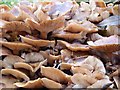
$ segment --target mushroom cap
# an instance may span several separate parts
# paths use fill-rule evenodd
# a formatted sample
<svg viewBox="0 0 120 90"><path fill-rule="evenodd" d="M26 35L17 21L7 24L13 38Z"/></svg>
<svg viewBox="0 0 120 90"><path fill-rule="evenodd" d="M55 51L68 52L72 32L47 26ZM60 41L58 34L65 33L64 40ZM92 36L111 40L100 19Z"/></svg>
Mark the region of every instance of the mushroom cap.
<svg viewBox="0 0 120 90"><path fill-rule="evenodd" d="M18 71L20 70L12 69L2 69L1 72L1 74L6 75L13 75L14 77L24 79L25 81L29 81L30 79L27 75L22 72Z"/></svg>
<svg viewBox="0 0 120 90"><path fill-rule="evenodd" d="M24 43L18 42L19 43L15 42L8 42L0 41L0 45L1 44L6 47L12 50L18 50L19 52L19 50L32 48L32 46Z"/></svg>
<svg viewBox="0 0 120 90"><path fill-rule="evenodd" d="M4 55L11 55L12 53L10 50L4 47L0 47L0 49L1 53L2 51L1 56Z"/></svg>
<svg viewBox="0 0 120 90"><path fill-rule="evenodd" d="M25 88L39 88L43 87L43 83L41 79L39 77L38 79L29 81L27 82L18 82L14 83L15 86Z"/></svg>
<svg viewBox="0 0 120 90"><path fill-rule="evenodd" d="M44 40L40 39L42 40L36 40L25 37L20 35L21 38L23 42L37 47L54 47L55 43L55 41Z"/></svg>
<svg viewBox="0 0 120 90"><path fill-rule="evenodd" d="M56 89L62 88L62 85L59 83L54 81L47 78L43 78L41 79L43 83L43 85L44 87L49 88L58 88Z"/></svg>
<svg viewBox="0 0 120 90"><path fill-rule="evenodd" d="M66 83L67 81L67 79L65 73L64 74L61 70L51 67L46 67L42 66L41 69L41 71L42 75L55 81L62 83Z"/></svg>

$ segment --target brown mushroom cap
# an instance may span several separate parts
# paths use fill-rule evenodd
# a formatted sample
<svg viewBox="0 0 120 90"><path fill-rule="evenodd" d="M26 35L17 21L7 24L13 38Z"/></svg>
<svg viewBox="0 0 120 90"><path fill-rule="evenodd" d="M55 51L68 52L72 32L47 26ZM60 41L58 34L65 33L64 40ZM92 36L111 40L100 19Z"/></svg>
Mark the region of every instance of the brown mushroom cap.
<svg viewBox="0 0 120 90"><path fill-rule="evenodd" d="M75 43L71 44L65 41L59 40L58 39L58 43L59 43L67 47L69 50L74 51L89 51L89 46L88 45L84 45L77 43Z"/></svg>
<svg viewBox="0 0 120 90"><path fill-rule="evenodd" d="M98 40L94 42L94 46L89 47L92 49L95 49L99 51L106 52L112 52L119 51L120 49L120 44L119 43L120 37L116 35L114 35L112 36L103 38Z"/></svg>
<svg viewBox="0 0 120 90"><path fill-rule="evenodd" d="M47 38L47 34L50 32L58 29L64 27L64 18L63 17L59 17L53 20L47 20L43 22L40 23L40 24L30 19L26 19L26 23L28 23L30 27L34 28L35 29L36 29L41 32L41 38L46 39Z"/></svg>
<svg viewBox="0 0 120 90"><path fill-rule="evenodd" d="M30 80L28 76L22 72L18 71L20 70L10 69L2 69L1 72L1 74L6 75L12 75L17 78L21 78L25 80L25 81L29 81Z"/></svg>
<svg viewBox="0 0 120 90"><path fill-rule="evenodd" d="M62 86L61 84L47 78L43 78L41 79L43 83L43 85L47 88L55 88L59 89L63 87Z"/></svg>
<svg viewBox="0 0 120 90"><path fill-rule="evenodd" d="M24 42L37 47L46 47L44 46L49 47L54 47L55 43L55 41L43 40L36 40L25 37L20 35L21 38L23 42Z"/></svg>
<svg viewBox="0 0 120 90"><path fill-rule="evenodd" d="M9 11L10 9L10 7L6 6L8 5L3 4L1 5L0 6L0 12L3 8L5 11Z"/></svg>
<svg viewBox="0 0 120 90"><path fill-rule="evenodd" d="M31 72L35 71L33 69L33 67L26 63L22 62L18 62L14 64L14 68L22 68L28 70L32 71Z"/></svg>
<svg viewBox="0 0 120 90"><path fill-rule="evenodd" d="M42 66L41 69L41 71L42 75L55 81L62 83L66 83L67 81L67 79L65 73L64 74L61 70L51 67L46 67Z"/></svg>
<svg viewBox="0 0 120 90"><path fill-rule="evenodd" d="M38 79L29 81L25 83L23 82L18 82L14 83L15 86L25 88L39 88L43 87L43 83L41 79L39 77Z"/></svg>
<svg viewBox="0 0 120 90"><path fill-rule="evenodd" d="M0 45L1 44L6 47L12 50L16 50L19 51L19 50L32 48L32 46L24 43L18 42L19 43L13 42L8 42L0 41Z"/></svg>
<svg viewBox="0 0 120 90"><path fill-rule="evenodd" d="M10 50L4 47L0 47L1 55L11 55L12 53Z"/></svg>

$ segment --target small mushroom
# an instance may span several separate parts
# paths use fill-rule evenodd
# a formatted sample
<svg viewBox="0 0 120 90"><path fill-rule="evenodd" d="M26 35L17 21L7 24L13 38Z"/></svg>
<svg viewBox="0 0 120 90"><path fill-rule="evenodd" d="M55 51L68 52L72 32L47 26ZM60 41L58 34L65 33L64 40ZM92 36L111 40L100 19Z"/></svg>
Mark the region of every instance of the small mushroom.
<svg viewBox="0 0 120 90"><path fill-rule="evenodd" d="M58 82L63 83L67 83L67 79L65 73L64 73L60 70L56 68L50 67L46 67L42 66L41 69L41 74L46 77Z"/></svg>
<svg viewBox="0 0 120 90"><path fill-rule="evenodd" d="M15 84L14 86L13 84L18 81L18 80L10 76L3 76L1 77L0 78L0 84L3 84L1 85L3 86L0 85L0 88L4 89L7 88L16 88Z"/></svg>
<svg viewBox="0 0 120 90"><path fill-rule="evenodd" d="M13 75L15 77L21 79L19 78L26 80L24 81L29 81L30 79L27 75L22 72L18 71L20 70L10 69L2 69L1 72L1 74L6 75Z"/></svg>
<svg viewBox="0 0 120 90"><path fill-rule="evenodd" d="M60 70L70 70L72 66L71 64L67 63L61 63L60 66Z"/></svg>
<svg viewBox="0 0 120 90"><path fill-rule="evenodd" d="M41 79L39 77L38 79L29 81L27 82L18 82L14 83L15 86L25 88L39 88L43 87L43 83Z"/></svg>
<svg viewBox="0 0 120 90"><path fill-rule="evenodd" d="M20 50L27 49L33 48L32 47L32 46L24 43L18 42L19 43L13 42L8 42L0 41L0 45L1 44L5 47L9 48L9 49L13 50L13 52L17 51L16 52Z"/></svg>
<svg viewBox="0 0 120 90"><path fill-rule="evenodd" d="M57 42L63 46L67 46L65 47L72 51L89 51L89 46L88 45L84 45L77 43L69 44L71 43L65 42L67 41L58 40Z"/></svg>
<svg viewBox="0 0 120 90"><path fill-rule="evenodd" d="M65 29L65 31L71 32L74 33L80 33L82 31L89 33L93 33L98 31L98 30L97 26L92 23L89 21L78 22L76 23L72 21L72 22L67 25Z"/></svg>
<svg viewBox="0 0 120 90"><path fill-rule="evenodd" d="M47 78L42 78L41 81L42 79L43 85L44 87L52 89L55 88L59 89L63 87L62 86L60 83L54 81Z"/></svg>
<svg viewBox="0 0 120 90"><path fill-rule="evenodd" d="M68 41L78 40L79 41L83 41L84 38L84 42L85 41L87 37L86 36L87 33L83 31L79 33L72 33L63 31L59 31L61 32L53 33L52 37L55 37L67 40Z"/></svg>
<svg viewBox="0 0 120 90"><path fill-rule="evenodd" d="M54 47L55 43L55 41L44 40L40 39L42 40L36 40L25 37L20 35L21 38L23 42L34 46L37 47Z"/></svg>
<svg viewBox="0 0 120 90"><path fill-rule="evenodd" d="M31 70L29 71L34 72L33 68L31 68L33 67L28 64L23 62L18 62L14 64L14 68L17 69L18 68L22 68L27 70Z"/></svg>
<svg viewBox="0 0 120 90"><path fill-rule="evenodd" d="M9 55L3 59L3 61L6 65L5 69L6 68L12 68L13 65L17 62L25 62L25 60L18 56L14 55Z"/></svg>
<svg viewBox="0 0 120 90"><path fill-rule="evenodd" d="M34 52L30 52L32 53L29 53L24 56L25 60L25 62L29 63L30 62L39 62L44 60L44 58L42 54L40 53Z"/></svg>
<svg viewBox="0 0 120 90"><path fill-rule="evenodd" d="M10 10L10 7L6 6L8 5L3 4L1 5L0 6L0 13L2 10L5 11L3 10L8 11Z"/></svg>
<svg viewBox="0 0 120 90"><path fill-rule="evenodd" d="M89 70L83 67L78 66L80 67L77 66L73 66L71 67L71 71L74 75L76 73L80 73L90 75L91 73Z"/></svg>
<svg viewBox="0 0 120 90"><path fill-rule="evenodd" d="M87 86L91 86L90 85L85 79L84 75L80 73L78 73L74 74L71 78L71 79L74 84L78 84L79 85L83 88L86 88ZM86 79L87 79L87 78L86 77Z"/></svg>
<svg viewBox="0 0 120 90"><path fill-rule="evenodd" d="M58 29L64 27L64 17L60 16L62 17L59 17L53 20L47 20L43 22L39 23L36 22L30 19L26 19L26 22L30 27L35 29L41 32L41 38L46 39L47 39L47 35L48 33Z"/></svg>

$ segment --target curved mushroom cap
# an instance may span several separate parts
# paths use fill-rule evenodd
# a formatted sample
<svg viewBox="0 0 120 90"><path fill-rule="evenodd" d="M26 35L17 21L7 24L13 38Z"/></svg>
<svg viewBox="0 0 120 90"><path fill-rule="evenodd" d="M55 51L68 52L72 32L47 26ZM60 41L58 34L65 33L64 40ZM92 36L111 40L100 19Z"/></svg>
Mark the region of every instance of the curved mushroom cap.
<svg viewBox="0 0 120 90"><path fill-rule="evenodd" d="M1 44L6 47L12 50L18 50L19 52L19 50L32 48L32 46L24 43L18 42L19 43L13 42L8 42L0 41L0 45Z"/></svg>
<svg viewBox="0 0 120 90"><path fill-rule="evenodd" d="M85 60L81 62L81 66L83 64L90 64L94 69L94 71L103 72L105 75L106 71L106 70L103 63L102 62L102 61L97 58L93 56L88 56Z"/></svg>
<svg viewBox="0 0 120 90"><path fill-rule="evenodd" d="M23 42L24 42L37 47L54 47L55 43L55 41L43 40L36 40L25 37L20 35L21 38Z"/></svg>
<svg viewBox="0 0 120 90"><path fill-rule="evenodd" d="M33 68L33 67L26 63L22 62L18 62L14 64L14 68L21 68L29 70L32 72L34 71Z"/></svg>
<svg viewBox="0 0 120 90"><path fill-rule="evenodd" d="M42 66L41 69L41 71L42 75L55 81L62 83L66 83L67 81L67 79L65 73L64 74L61 70L51 67L46 67Z"/></svg>
<svg viewBox="0 0 120 90"><path fill-rule="evenodd" d="M0 79L0 84L1 84L3 84L3 86L1 87L1 85L0 86L0 88L2 88L6 89L4 88L16 88L15 84L14 86L13 84L18 81L18 80L10 76L1 76Z"/></svg>
<svg viewBox="0 0 120 90"><path fill-rule="evenodd" d="M18 82L14 83L15 86L25 88L39 88L43 87L43 83L41 79L39 77L38 79L29 81L25 83L26 82Z"/></svg>
<svg viewBox="0 0 120 90"><path fill-rule="evenodd" d="M90 48L98 50L104 52L112 52L119 51L120 49L120 44L119 43L120 37L116 35L114 35L112 36L103 38L98 40L94 42L94 46L91 46Z"/></svg>
<svg viewBox="0 0 120 90"><path fill-rule="evenodd" d="M42 78L41 81L42 79L43 85L44 87L49 88L55 88L59 89L63 87L62 86L61 84L54 81L46 78Z"/></svg>
<svg viewBox="0 0 120 90"><path fill-rule="evenodd" d="M86 80L83 74L79 73L74 74L71 78L71 79L74 84L78 84L79 85L83 87L81 88L86 88L87 86L91 86L90 85Z"/></svg>
<svg viewBox="0 0 120 90"><path fill-rule="evenodd" d="M39 62L44 60L44 58L41 53L33 52L26 54L24 58L25 58L25 62Z"/></svg>
<svg viewBox="0 0 120 90"><path fill-rule="evenodd" d="M3 62L8 66L5 68L12 68L13 65L17 62L25 62L25 60L18 56L14 55L9 55L3 59Z"/></svg>
<svg viewBox="0 0 120 90"><path fill-rule="evenodd" d="M1 55L1 56L4 55L11 55L12 53L10 50L4 47L0 47Z"/></svg>
<svg viewBox="0 0 120 90"><path fill-rule="evenodd" d="M14 77L24 79L25 81L29 81L30 79L27 75L22 72L18 71L20 70L10 69L2 69L1 72L1 74L6 75L13 75Z"/></svg>
<svg viewBox="0 0 120 90"><path fill-rule="evenodd" d="M36 22L31 20L32 19L26 19L26 22L30 27L35 29L41 32L41 38L46 39L47 38L47 34L52 31L56 30L60 28L63 28L64 26L64 17L60 16L62 17L59 17L53 20L47 20L43 22L40 23L40 24Z"/></svg>
<svg viewBox="0 0 120 90"><path fill-rule="evenodd" d="M87 32L88 33L93 33L98 31L98 30L97 26L92 23L89 21L82 21L84 22L79 22L77 23L73 22L69 23L65 29L65 31L76 33L83 31Z"/></svg>
<svg viewBox="0 0 120 90"><path fill-rule="evenodd" d="M5 11L9 11L10 9L10 7L6 6L8 5L3 4L1 5L0 6L0 11L5 10Z"/></svg>
<svg viewBox="0 0 120 90"><path fill-rule="evenodd" d="M30 28L26 23L18 21L14 21L8 22L9 21L0 20L1 26L0 27L4 30L11 31L15 32L13 31L24 31L28 33L32 33L31 32Z"/></svg>
<svg viewBox="0 0 120 90"><path fill-rule="evenodd" d="M78 41L85 39L86 41L86 36L87 32L83 32L85 31L78 33L72 33L63 31L59 31L59 32L54 34L54 32L52 36L55 37L64 39L69 41L76 40L80 40Z"/></svg>
<svg viewBox="0 0 120 90"><path fill-rule="evenodd" d="M77 43L75 43L71 44L65 41L59 40L58 39L58 43L59 43L67 47L69 50L74 51L89 51L89 46L88 45L84 45Z"/></svg>

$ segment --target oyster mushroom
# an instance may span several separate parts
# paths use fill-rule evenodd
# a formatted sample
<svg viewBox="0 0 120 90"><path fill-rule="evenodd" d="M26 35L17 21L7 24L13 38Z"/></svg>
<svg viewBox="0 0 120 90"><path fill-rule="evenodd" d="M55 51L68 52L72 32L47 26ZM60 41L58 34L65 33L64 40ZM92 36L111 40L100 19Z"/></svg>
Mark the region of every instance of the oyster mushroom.
<svg viewBox="0 0 120 90"><path fill-rule="evenodd" d="M1 44L5 47L9 48L9 49L13 50L13 52L25 49L29 49L33 47L32 46L25 43L17 42L19 43L15 42L8 42L0 41L0 45Z"/></svg>
<svg viewBox="0 0 120 90"><path fill-rule="evenodd" d="M71 22L66 26L65 31L76 33L83 31L87 33L93 33L98 31L98 30L97 26L89 21L77 22L78 23L71 21L73 22Z"/></svg>
<svg viewBox="0 0 120 90"><path fill-rule="evenodd" d="M39 77L38 79L29 81L27 82L18 82L14 83L15 86L25 88L39 88L43 87L43 83L41 79Z"/></svg>
<svg viewBox="0 0 120 90"><path fill-rule="evenodd" d="M0 6L0 12L5 11L9 11L10 9L7 5L3 4L1 5Z"/></svg>
<svg viewBox="0 0 120 90"><path fill-rule="evenodd" d="M15 32L13 31L19 32L17 31L22 31L26 32L30 34L31 33L31 29L30 28L26 23L19 21L15 21L7 22L9 21L0 20L0 26L1 24L0 28L2 28L4 30L8 31L12 31Z"/></svg>
<svg viewBox="0 0 120 90"><path fill-rule="evenodd" d="M47 35L48 33L58 29L64 27L64 17L60 16L62 17L59 17L53 20L47 20L43 22L39 23L36 22L30 19L26 19L26 22L30 27L35 29L41 32L41 38L46 39L47 39Z"/></svg>
<svg viewBox="0 0 120 90"><path fill-rule="evenodd" d="M17 62L25 62L25 60L18 56L14 55L9 55L3 59L3 61L6 65L7 67L4 68L12 68L13 65Z"/></svg>
<svg viewBox="0 0 120 90"><path fill-rule="evenodd" d="M119 42L120 38L119 40L120 37L116 35L112 35L114 36L107 37L97 40L94 42L94 46L90 46L91 49L100 50L98 51L107 52L112 52L119 51L120 50L120 46ZM111 48L112 46L112 50Z"/></svg>
<svg viewBox="0 0 120 90"><path fill-rule="evenodd" d="M44 60L44 58L41 53L34 52L30 52L32 53L29 53L24 56L25 60L25 62L29 63L30 62L40 62Z"/></svg>
<svg viewBox="0 0 120 90"><path fill-rule="evenodd" d="M55 43L55 41L44 40L40 39L42 40L36 40L25 37L20 35L21 38L24 43L27 43L34 46L39 47L54 47Z"/></svg>
<svg viewBox="0 0 120 90"><path fill-rule="evenodd" d="M0 77L0 84L2 84L3 84L1 88L1 85L0 86L1 89L10 88L16 88L15 84L14 86L13 84L18 81L18 80L10 76L4 76Z"/></svg>
<svg viewBox="0 0 120 90"><path fill-rule="evenodd" d="M88 45L84 45L77 43L75 43L71 44L65 41L60 40L56 41L61 45L66 47L67 48L72 51L89 51L89 46Z"/></svg>
<svg viewBox="0 0 120 90"><path fill-rule="evenodd" d="M62 86L60 83L54 81L47 78L43 78L41 79L43 83L43 85L44 87L49 88L55 88L59 89L63 87Z"/></svg>
<svg viewBox="0 0 120 90"><path fill-rule="evenodd" d="M64 73L60 70L56 68L50 67L46 67L42 66L41 69L41 74L46 77L58 82L63 83L67 83L67 79L65 73Z"/></svg>
<svg viewBox="0 0 120 90"><path fill-rule="evenodd" d="M14 68L17 69L18 68L22 68L27 70L31 70L29 71L34 72L33 68L31 68L33 67L28 64L23 62L18 62L14 64Z"/></svg>
<svg viewBox="0 0 120 90"><path fill-rule="evenodd" d="M20 70L10 69L2 69L1 72L1 74L6 75L12 75L17 78L20 79L20 78L26 80L24 81L29 81L30 79L27 75L22 72L18 71Z"/></svg>
<svg viewBox="0 0 120 90"><path fill-rule="evenodd" d="M59 31L61 32L53 33L52 37L55 37L64 39L70 41L76 40L81 41L83 41L84 38L84 42L85 41L87 37L86 36L87 33L83 31L79 33L72 33L63 31Z"/></svg>

